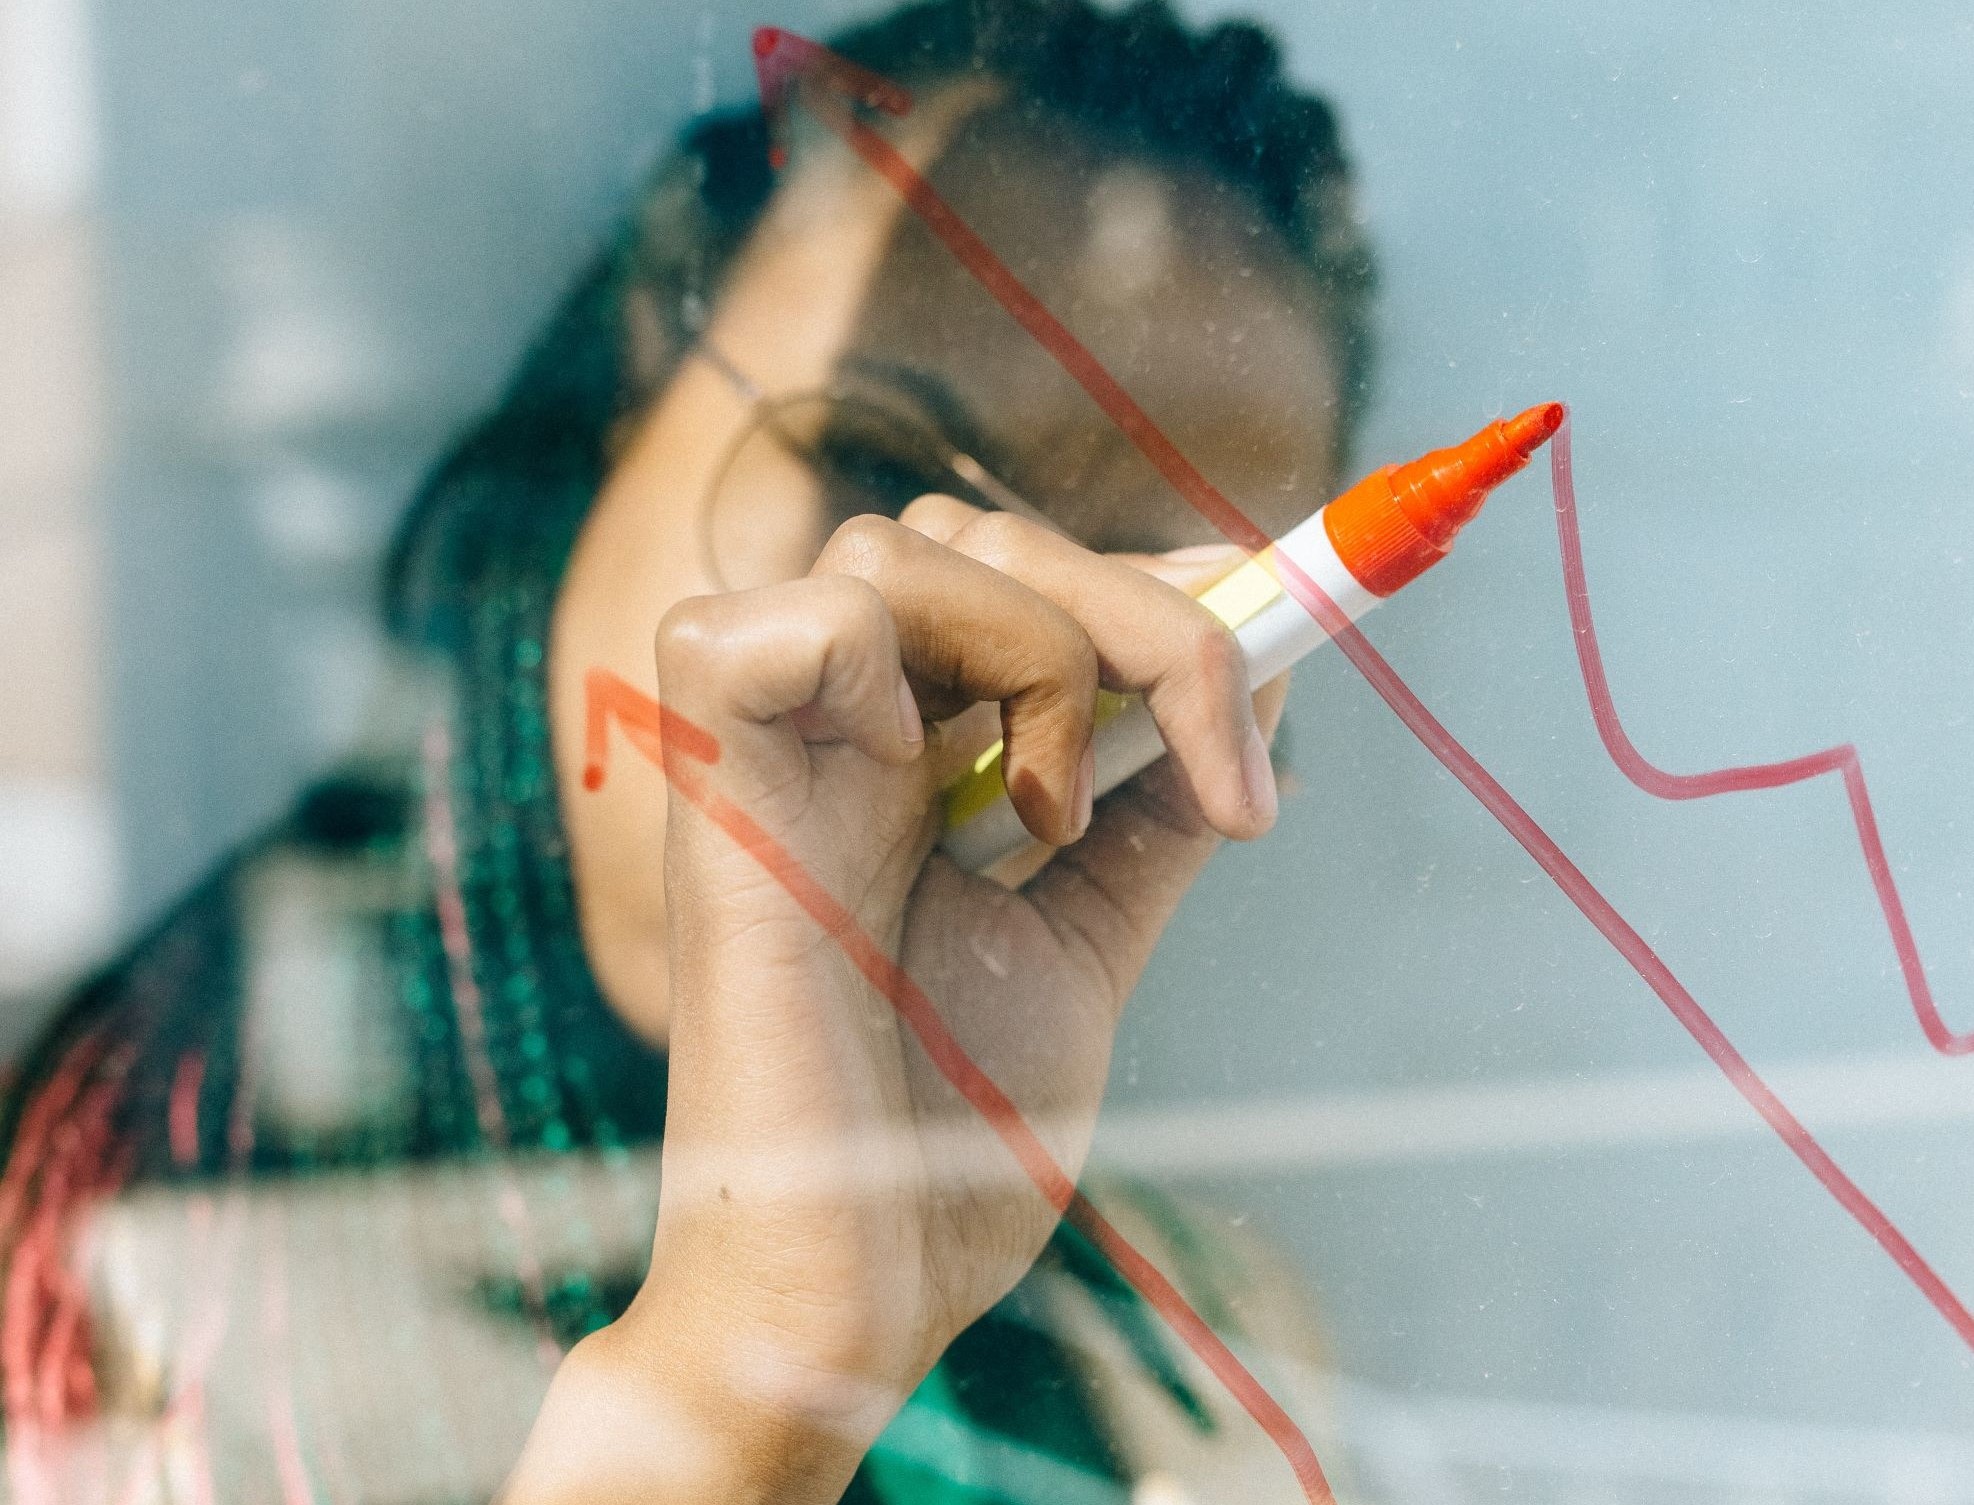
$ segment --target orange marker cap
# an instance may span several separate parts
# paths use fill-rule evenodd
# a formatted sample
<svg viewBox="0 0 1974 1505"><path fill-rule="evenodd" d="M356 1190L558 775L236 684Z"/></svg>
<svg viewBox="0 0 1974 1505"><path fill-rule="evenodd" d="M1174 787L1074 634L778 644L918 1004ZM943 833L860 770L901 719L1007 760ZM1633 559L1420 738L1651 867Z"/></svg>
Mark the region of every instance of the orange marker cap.
<svg viewBox="0 0 1974 1505"><path fill-rule="evenodd" d="M1325 531L1341 562L1367 590L1381 597L1390 595L1445 557L1457 532L1477 514L1490 491L1526 465L1532 454L1560 428L1565 411L1561 402L1535 406L1511 418L1496 421L1462 443L1370 474L1323 509Z"/></svg>

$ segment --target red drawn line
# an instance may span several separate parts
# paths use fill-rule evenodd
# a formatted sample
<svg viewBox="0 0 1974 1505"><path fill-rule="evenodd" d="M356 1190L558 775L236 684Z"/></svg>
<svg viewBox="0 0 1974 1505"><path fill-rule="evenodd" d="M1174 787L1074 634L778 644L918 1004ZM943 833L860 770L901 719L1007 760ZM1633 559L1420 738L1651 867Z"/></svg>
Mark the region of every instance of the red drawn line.
<svg viewBox="0 0 1974 1505"><path fill-rule="evenodd" d="M1936 1002L1888 860L1856 746L1846 743L1784 761L1731 767L1689 774L1674 774L1652 764L1638 750L1622 726L1608 682L1591 609L1583 558L1568 425L1553 439L1551 451L1552 482L1565 587L1577 655L1595 726L1613 762L1637 787L1664 800L1689 800L1727 793L1781 788L1832 772L1841 774L1863 858L1902 971L1912 1009L1929 1044L1942 1055L1957 1056L1974 1052L1974 1029L1957 1035L1948 1028Z"/></svg>
<svg viewBox="0 0 1974 1505"><path fill-rule="evenodd" d="M1476 797L1640 976L1736 1089L1834 1198L1876 1241L1970 1347L1974 1347L1974 1316L1891 1220L1845 1172L1765 1082L1657 953L1533 818L1425 706L1390 665L1307 576L1284 556L1277 555L1285 584L1337 640L1338 646L1411 732Z"/></svg>
<svg viewBox="0 0 1974 1505"><path fill-rule="evenodd" d="M1746 1061L1659 956L1503 786L1459 743L1321 589L1290 560L1277 554L1283 585L1335 639L1352 664L1428 751L1474 795L1634 969L1740 1093L1818 1180L1884 1250L1968 1345L1974 1348L1974 1316L1894 1224L1844 1172ZM1201 474L1071 332L1030 292L891 144L824 90L838 78L836 70L807 68L820 49L774 28L761 28L754 43L769 109L782 108L791 79L801 84L801 98L885 179L989 294L1046 348L1179 493L1230 540L1254 554L1269 545L1269 537ZM1954 1054L1972 1047L1947 1033L1936 1014L1885 858L1854 751L1844 748L1783 764L1682 777L1661 773L1636 753L1618 725L1590 637L1579 550L1571 590L1572 615L1600 732L1628 775L1654 792L1682 798L1843 770L1861 840L1923 1026L1936 1047ZM1566 569L1576 547L1573 511L1562 531Z"/></svg>
<svg viewBox="0 0 1974 1505"><path fill-rule="evenodd" d="M586 788L599 789L607 771L610 719L620 720L632 745L665 773L666 780L771 875L894 1009L939 1072L984 1119L1048 1203L1084 1234L1202 1360L1272 1439L1288 1461L1312 1505L1334 1505L1334 1499L1313 1447L1285 1411L1167 1279L1080 1192L1011 1099L959 1044L923 990L796 857L744 809L711 788L687 759L717 763L720 748L711 734L604 669L592 669L586 677Z"/></svg>

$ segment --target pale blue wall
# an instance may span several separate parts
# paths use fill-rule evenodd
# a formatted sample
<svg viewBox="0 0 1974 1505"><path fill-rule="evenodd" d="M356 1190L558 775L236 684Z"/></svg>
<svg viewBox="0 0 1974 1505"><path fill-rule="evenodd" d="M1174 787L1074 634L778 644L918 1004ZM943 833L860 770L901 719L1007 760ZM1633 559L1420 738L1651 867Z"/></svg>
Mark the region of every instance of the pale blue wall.
<svg viewBox="0 0 1974 1505"><path fill-rule="evenodd" d="M464 418L485 403L639 177L692 108L750 86L746 16L685 0L380 4L361 0L293 7L196 0L164 7L100 0L94 18L102 128L115 471L110 496L114 744L127 841L129 912L148 912L230 839L262 822L303 774L346 740L369 673L372 553L418 473ZM794 23L822 27L844 8L832 1L794 6Z"/></svg>
<svg viewBox="0 0 1974 1505"><path fill-rule="evenodd" d="M1619 702L1647 755L1679 770L1783 756L1852 738L1861 746L1894 864L1949 1020L1974 1029L1974 658L1974 29L1963 7L1901 3L1860 7L1297 4L1271 5L1302 71L1342 104L1386 274L1386 363L1364 462L1392 460L1461 434L1492 413L1557 396L1573 403L1590 576ZM1400 1387L1961 1430L1974 1421L1969 1351L1774 1141L1753 1133L1499 1154L1426 1153L1262 1178L1229 1196L1294 1239L1319 1284L1344 1368ZM1292 715L1302 792L1265 848L1229 854L1166 944L1119 1051L1118 1101L1171 1103L1474 1084L1598 1082L1622 1073L1708 1069L1694 1045L1506 837L1335 657L1301 675ZM1763 1070L1868 1060L1923 1074L1927 1062L1834 784L1670 808L1625 784L1597 746L1572 659L1545 474L1507 487L1450 563L1368 624L1372 638L1646 933ZM1828 1142L1963 1292L1974 1292L1973 1066L1959 1066L1957 1120L1832 1130ZM1922 1119L1921 1104L1858 1079L1846 1111Z"/></svg>

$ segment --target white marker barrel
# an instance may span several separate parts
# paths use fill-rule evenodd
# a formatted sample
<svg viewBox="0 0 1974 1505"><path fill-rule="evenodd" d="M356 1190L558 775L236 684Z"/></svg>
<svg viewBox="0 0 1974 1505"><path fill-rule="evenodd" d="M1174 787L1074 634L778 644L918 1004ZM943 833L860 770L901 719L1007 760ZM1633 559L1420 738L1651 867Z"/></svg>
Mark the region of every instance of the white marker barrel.
<svg viewBox="0 0 1974 1505"><path fill-rule="evenodd" d="M1251 687L1267 683L1330 638L1326 632L1277 579L1271 555L1284 553L1354 621L1382 600L1355 579L1336 552L1319 511L1285 536L1275 547L1251 559L1201 594L1200 601L1233 629L1247 659ZM997 743L944 792L949 820L940 848L968 871L980 872L1033 841L1006 795L1001 772L1001 746ZM1099 798L1154 762L1166 750L1154 720L1140 698L1105 697L1108 718L1102 715L1095 736L1095 791Z"/></svg>

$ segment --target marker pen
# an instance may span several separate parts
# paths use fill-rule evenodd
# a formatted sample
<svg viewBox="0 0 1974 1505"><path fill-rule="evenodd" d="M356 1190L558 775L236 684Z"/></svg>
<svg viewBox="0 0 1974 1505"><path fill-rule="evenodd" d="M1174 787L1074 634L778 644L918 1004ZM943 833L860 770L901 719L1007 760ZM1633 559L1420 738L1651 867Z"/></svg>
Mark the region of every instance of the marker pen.
<svg viewBox="0 0 1974 1505"><path fill-rule="evenodd" d="M1374 472L1199 595L1200 602L1234 631L1248 662L1250 685L1263 685L1329 639L1326 632L1279 582L1272 555L1282 551L1354 621L1444 557L1458 531L1476 515L1491 490L1523 467L1563 422L1564 406L1551 402L1491 424L1459 445ZM1008 799L1002 776L1002 746L998 741L944 791L945 829L940 848L959 865L977 873L1033 841ZM1158 730L1141 697L1101 693L1095 737L1095 792L1100 797L1146 767L1166 751Z"/></svg>

